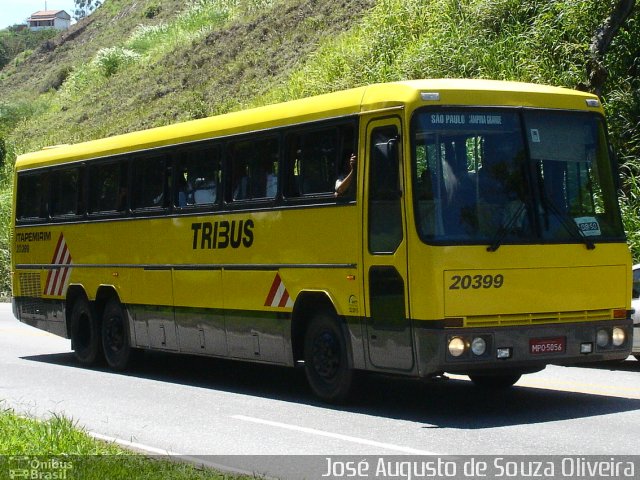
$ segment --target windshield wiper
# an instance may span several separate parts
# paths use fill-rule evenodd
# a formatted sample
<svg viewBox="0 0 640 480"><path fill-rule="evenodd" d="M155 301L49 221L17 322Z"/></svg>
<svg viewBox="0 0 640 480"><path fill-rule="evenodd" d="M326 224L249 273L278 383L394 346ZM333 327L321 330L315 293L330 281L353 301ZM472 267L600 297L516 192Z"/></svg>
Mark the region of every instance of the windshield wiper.
<svg viewBox="0 0 640 480"><path fill-rule="evenodd" d="M586 248L590 250L595 249L595 243L587 237L574 221L568 220L570 217L562 212L550 198L544 197L544 203L558 218L561 224L571 236L585 244Z"/></svg>
<svg viewBox="0 0 640 480"><path fill-rule="evenodd" d="M506 225L499 228L495 236L490 244L487 248L487 251L494 252L501 246L502 242L508 233L512 232L512 227L521 215L524 210L526 205L523 201L515 212L509 219Z"/></svg>

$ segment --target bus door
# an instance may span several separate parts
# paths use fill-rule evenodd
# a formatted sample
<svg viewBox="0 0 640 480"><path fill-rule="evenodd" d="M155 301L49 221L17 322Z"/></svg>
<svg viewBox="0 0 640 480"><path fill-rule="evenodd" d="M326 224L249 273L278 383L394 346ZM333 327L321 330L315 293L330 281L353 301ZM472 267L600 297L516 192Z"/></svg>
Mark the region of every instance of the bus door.
<svg viewBox="0 0 640 480"><path fill-rule="evenodd" d="M403 206L403 180L401 160L401 126L399 117L371 121L367 127L367 160L364 164L366 184L364 192L365 197L363 258L366 305L366 327L369 361L375 367L383 369L412 370L414 363L413 342L408 307L407 266L407 247L404 204Z"/></svg>

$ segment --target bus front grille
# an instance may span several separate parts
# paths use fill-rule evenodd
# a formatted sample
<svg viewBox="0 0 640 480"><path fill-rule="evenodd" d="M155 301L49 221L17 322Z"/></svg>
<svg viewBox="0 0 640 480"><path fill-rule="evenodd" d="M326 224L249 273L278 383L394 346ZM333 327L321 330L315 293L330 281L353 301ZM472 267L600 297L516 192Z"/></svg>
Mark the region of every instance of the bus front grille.
<svg viewBox="0 0 640 480"><path fill-rule="evenodd" d="M464 319L464 327L470 327L511 326L544 324L567 323L608 320L613 319L613 310L609 309L603 309L601 310L593 310L562 312L553 312L514 314L473 316L469 316Z"/></svg>

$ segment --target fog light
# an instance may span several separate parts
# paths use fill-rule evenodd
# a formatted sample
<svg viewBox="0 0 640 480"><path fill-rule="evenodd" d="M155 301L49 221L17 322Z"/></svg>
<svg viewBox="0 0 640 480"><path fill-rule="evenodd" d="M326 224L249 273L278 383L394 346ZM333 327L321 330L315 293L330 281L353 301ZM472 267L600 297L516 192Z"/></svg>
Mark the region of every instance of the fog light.
<svg viewBox="0 0 640 480"><path fill-rule="evenodd" d="M481 356L485 354L486 350L486 343L484 339L480 337L477 337L472 340L471 346L471 350L475 356Z"/></svg>
<svg viewBox="0 0 640 480"><path fill-rule="evenodd" d="M511 352L511 348L509 347L504 347L502 348L497 348L497 359L506 359L511 358L512 353Z"/></svg>
<svg viewBox="0 0 640 480"><path fill-rule="evenodd" d="M599 347L606 347L609 343L609 335L607 331L603 329L601 329L597 331L596 342Z"/></svg>
<svg viewBox="0 0 640 480"><path fill-rule="evenodd" d="M462 338L458 337L453 337L449 342L448 348L450 354L454 357L458 357L462 355L465 351L465 343Z"/></svg>
<svg viewBox="0 0 640 480"><path fill-rule="evenodd" d="M582 343L580 347L580 353L583 354L588 354L592 353L593 349L593 344L591 343Z"/></svg>
<svg viewBox="0 0 640 480"><path fill-rule="evenodd" d="M612 344L617 347L621 346L625 341L626 337L625 332L622 328L616 327L613 328L612 337Z"/></svg>

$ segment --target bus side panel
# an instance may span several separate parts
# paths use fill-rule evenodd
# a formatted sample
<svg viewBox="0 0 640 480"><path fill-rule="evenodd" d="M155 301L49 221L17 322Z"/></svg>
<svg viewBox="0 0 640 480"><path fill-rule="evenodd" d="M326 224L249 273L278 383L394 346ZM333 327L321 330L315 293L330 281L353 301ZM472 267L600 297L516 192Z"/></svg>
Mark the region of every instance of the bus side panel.
<svg viewBox="0 0 640 480"><path fill-rule="evenodd" d="M299 293L305 291L322 292L329 300L338 315L348 315L357 303L359 291L356 282L348 280L348 276L355 279L359 245L358 238L357 206L352 205L324 206L286 209L275 212L255 212L222 217L231 224L252 224L252 239L235 248L215 249L206 252L209 260L223 264L222 273L225 320L229 357L293 365L292 326L292 311ZM302 318L300 322L307 322L311 318ZM308 317L314 312L307 312Z"/></svg>
<svg viewBox="0 0 640 480"><path fill-rule="evenodd" d="M138 347L292 365L291 315L297 295L304 291L323 292L339 316L350 319L354 351L359 352L357 366L362 367L362 337L359 319L362 315L359 285L360 229L358 205L324 205L287 208L273 212L262 211L214 214L197 217L178 217L68 224L58 227L24 227L22 231L34 233L47 230L16 263L33 265L16 272L16 302L23 321L29 320L38 327L65 336L64 308L68 284L82 288L89 300L95 300L101 287L112 288L129 313L132 345ZM205 242L196 235L193 225L223 223L248 225L252 221L251 238L244 229L239 246L223 240ZM62 236L71 260L65 287L51 295L44 295L50 272L56 270L55 250ZM29 288L38 290L26 296Z"/></svg>
<svg viewBox="0 0 640 480"><path fill-rule="evenodd" d="M173 270L173 290L175 306L175 320L181 352L207 355L228 356L223 303L222 276L221 269L203 270L185 270Z"/></svg>
<svg viewBox="0 0 640 480"><path fill-rule="evenodd" d="M121 299L126 305L133 318L134 330L137 340L147 337L150 348L174 351L178 350L178 341L173 309L173 299L171 269L156 269L142 268L128 268L128 273L122 287L123 294ZM139 345L136 339L136 346L147 346L143 340Z"/></svg>
<svg viewBox="0 0 640 480"><path fill-rule="evenodd" d="M290 359L286 355L285 341L290 344L290 324L292 301L284 301L282 307L277 306L266 310L265 305L275 276L273 271L245 271L231 270L224 272L224 286L225 296L224 300L229 356L233 358L249 359L279 363L289 363Z"/></svg>

